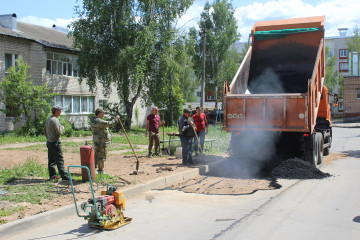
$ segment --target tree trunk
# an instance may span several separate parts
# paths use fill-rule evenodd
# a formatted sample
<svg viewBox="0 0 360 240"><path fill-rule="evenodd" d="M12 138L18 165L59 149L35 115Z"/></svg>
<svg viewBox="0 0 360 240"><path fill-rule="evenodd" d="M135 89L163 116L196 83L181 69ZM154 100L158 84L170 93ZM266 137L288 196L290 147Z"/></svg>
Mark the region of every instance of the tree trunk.
<svg viewBox="0 0 360 240"><path fill-rule="evenodd" d="M218 87L216 82L215 91L215 109L218 109Z"/></svg>
<svg viewBox="0 0 360 240"><path fill-rule="evenodd" d="M127 116L127 120L125 122L125 128L127 129L131 129L131 125L133 110L133 106L135 106L131 103L133 102L125 101L125 107Z"/></svg>
<svg viewBox="0 0 360 240"><path fill-rule="evenodd" d="M24 113L25 120L26 130L28 131L30 128L30 120L31 120L27 109L26 106L23 105Z"/></svg>
<svg viewBox="0 0 360 240"><path fill-rule="evenodd" d="M172 92L172 88L170 88L169 95L169 104L170 102L169 107L169 126L173 126L173 103L172 94L173 96Z"/></svg>

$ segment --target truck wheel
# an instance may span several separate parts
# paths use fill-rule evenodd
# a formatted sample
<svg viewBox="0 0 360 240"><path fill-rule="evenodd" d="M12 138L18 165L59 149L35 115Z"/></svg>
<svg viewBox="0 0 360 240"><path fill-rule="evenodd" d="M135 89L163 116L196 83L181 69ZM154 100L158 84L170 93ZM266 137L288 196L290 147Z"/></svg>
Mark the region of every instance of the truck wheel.
<svg viewBox="0 0 360 240"><path fill-rule="evenodd" d="M318 147L318 160L317 164L321 164L323 160L323 154L324 150L323 145L324 145L324 141L323 137L321 133L316 133L316 140Z"/></svg>
<svg viewBox="0 0 360 240"><path fill-rule="evenodd" d="M331 144L332 139L330 135L328 138L328 142L330 143L330 146L325 148L324 150L324 154L322 155L326 156L330 154L330 150Z"/></svg>
<svg viewBox="0 0 360 240"><path fill-rule="evenodd" d="M318 162L318 144L316 140L316 134L314 134L310 137L308 137L304 139L305 141L305 161L309 162L312 165L316 167Z"/></svg>

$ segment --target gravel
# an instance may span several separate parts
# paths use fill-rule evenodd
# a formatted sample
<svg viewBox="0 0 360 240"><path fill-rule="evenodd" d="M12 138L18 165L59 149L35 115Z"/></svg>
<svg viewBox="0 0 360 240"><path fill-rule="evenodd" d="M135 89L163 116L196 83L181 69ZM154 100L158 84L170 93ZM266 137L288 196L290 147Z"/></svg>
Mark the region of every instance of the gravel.
<svg viewBox="0 0 360 240"><path fill-rule="evenodd" d="M274 178L291 179L321 179L326 178L332 176L328 173L325 173L321 171L314 166L309 163L304 161L304 160L297 158L291 158L286 160L281 163L271 171L270 176Z"/></svg>

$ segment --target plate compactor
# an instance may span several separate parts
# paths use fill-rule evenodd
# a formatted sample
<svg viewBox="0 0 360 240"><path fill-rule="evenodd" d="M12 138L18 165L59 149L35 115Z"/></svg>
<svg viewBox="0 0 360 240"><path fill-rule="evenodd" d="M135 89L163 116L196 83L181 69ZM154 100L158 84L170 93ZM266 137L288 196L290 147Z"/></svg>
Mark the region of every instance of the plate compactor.
<svg viewBox="0 0 360 240"><path fill-rule="evenodd" d="M115 187L109 184L108 185L106 190L101 191L101 195L95 198L94 193L93 186L91 178L89 169L85 166L72 165L68 166L68 170L71 187L76 210L78 216L88 220L89 227L108 230L113 230L123 226L132 222L132 218L124 217L125 203L125 195ZM81 204L81 208L85 213L87 215L80 215L76 201L72 178L70 172L70 168L82 168L87 170L89 176L89 180L92 196L88 201Z"/></svg>

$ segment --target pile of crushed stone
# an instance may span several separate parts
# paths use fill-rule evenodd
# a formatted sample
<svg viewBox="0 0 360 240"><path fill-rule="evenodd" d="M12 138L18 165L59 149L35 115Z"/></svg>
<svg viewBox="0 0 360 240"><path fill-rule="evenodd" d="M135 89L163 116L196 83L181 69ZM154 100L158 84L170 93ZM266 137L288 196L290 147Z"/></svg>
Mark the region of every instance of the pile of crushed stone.
<svg viewBox="0 0 360 240"><path fill-rule="evenodd" d="M281 163L271 171L270 176L274 178L291 179L321 179L326 178L332 176L328 173L325 173L321 171L314 166L309 163L304 161L304 160L297 158L291 158L286 160Z"/></svg>

